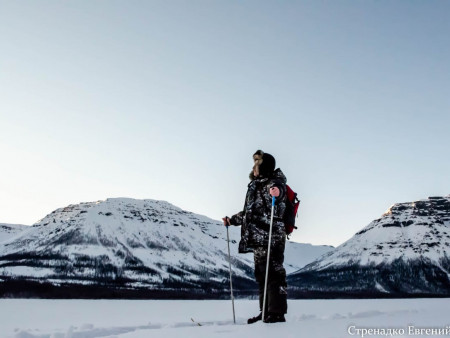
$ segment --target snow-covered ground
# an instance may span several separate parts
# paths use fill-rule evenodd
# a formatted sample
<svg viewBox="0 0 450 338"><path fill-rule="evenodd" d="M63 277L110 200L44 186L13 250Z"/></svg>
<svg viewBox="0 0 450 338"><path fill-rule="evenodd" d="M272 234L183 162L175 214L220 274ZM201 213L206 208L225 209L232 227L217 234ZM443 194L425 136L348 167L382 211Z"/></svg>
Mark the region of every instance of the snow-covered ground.
<svg viewBox="0 0 450 338"><path fill-rule="evenodd" d="M270 324L258 323L251 325L246 325L246 318L257 314L257 300L237 300L235 304L237 323L233 325L231 301L220 301L104 300L48 300L0 299L0 337L19 337L24 338L47 337L57 338L70 337L74 338L115 337L126 338L147 337L164 338L187 337L203 338L226 337L240 338L259 337L303 337L307 338L320 337L374 337L387 336L388 332L396 336L430 337L435 332L445 332L449 329L450 321L448 314L450 299L399 299L377 300L289 300L289 312L287 316L287 323ZM202 327L192 322L191 318L202 324Z"/></svg>

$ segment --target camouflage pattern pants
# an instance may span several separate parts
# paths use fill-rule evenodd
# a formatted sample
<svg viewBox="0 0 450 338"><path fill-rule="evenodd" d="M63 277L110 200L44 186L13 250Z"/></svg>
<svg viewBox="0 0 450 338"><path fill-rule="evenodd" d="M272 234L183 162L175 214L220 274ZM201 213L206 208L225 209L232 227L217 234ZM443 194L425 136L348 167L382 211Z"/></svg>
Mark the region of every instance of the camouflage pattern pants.
<svg viewBox="0 0 450 338"><path fill-rule="evenodd" d="M266 304L266 313L276 313L283 314L287 313L287 293L286 272L283 266L284 258L285 241L283 240L272 243L270 255L268 280ZM263 304L264 291L267 257L267 247L259 247L254 249L255 275L259 288L259 295L260 309L262 312Z"/></svg>

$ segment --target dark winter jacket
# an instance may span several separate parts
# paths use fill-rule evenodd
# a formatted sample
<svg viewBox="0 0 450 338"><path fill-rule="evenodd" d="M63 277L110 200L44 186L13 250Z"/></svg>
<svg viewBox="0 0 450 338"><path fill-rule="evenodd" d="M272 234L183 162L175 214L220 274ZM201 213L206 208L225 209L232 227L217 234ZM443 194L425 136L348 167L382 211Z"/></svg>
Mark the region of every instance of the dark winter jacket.
<svg viewBox="0 0 450 338"><path fill-rule="evenodd" d="M239 244L239 252L242 253L252 252L254 248L260 247L268 245L271 212L272 198L268 191L272 187L278 187L280 191L280 196L276 198L274 212L274 218L272 232L272 241L274 245L279 241L284 240L286 234L283 220L283 216L286 206L285 202L286 198L286 178L280 169L276 169L269 178L259 177L253 177L252 181L249 183L243 211L232 216L230 220L232 225L241 225L241 240Z"/></svg>

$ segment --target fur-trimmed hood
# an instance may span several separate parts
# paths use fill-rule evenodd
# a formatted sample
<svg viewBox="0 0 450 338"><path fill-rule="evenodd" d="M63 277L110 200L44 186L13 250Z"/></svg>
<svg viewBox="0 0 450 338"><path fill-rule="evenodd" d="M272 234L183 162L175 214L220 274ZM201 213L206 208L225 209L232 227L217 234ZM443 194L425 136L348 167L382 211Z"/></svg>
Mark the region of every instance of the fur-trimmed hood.
<svg viewBox="0 0 450 338"><path fill-rule="evenodd" d="M263 177L268 178L272 176L275 170L276 166L276 162L274 157L270 153L265 153L261 150L257 150L253 155L254 166L249 176L250 180L254 180L258 177Z"/></svg>

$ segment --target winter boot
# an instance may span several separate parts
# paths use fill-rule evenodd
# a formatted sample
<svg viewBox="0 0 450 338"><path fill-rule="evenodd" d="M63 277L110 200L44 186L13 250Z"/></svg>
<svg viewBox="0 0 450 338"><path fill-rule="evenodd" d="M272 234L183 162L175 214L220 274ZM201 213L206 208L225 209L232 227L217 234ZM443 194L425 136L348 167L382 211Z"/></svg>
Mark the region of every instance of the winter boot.
<svg viewBox="0 0 450 338"><path fill-rule="evenodd" d="M261 320L262 320L262 313L260 313L260 314L254 317L248 319L247 323L250 324L256 323L257 322Z"/></svg>
<svg viewBox="0 0 450 338"><path fill-rule="evenodd" d="M282 322L286 322L286 320L283 314L271 313L273 314L269 314L264 320L265 323L273 323Z"/></svg>

